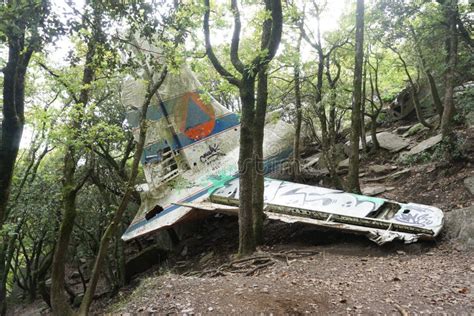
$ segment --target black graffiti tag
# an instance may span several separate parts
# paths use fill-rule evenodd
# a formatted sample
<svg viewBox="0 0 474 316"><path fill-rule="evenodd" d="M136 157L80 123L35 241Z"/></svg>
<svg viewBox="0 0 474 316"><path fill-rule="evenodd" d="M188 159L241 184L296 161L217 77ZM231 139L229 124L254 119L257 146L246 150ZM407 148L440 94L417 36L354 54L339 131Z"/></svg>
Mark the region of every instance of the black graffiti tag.
<svg viewBox="0 0 474 316"><path fill-rule="evenodd" d="M203 163L209 164L210 163L214 160L213 158L215 157L224 156L224 155L221 151L218 144L213 144L215 145L209 145L209 147L208 151L207 151L200 156L200 161Z"/></svg>

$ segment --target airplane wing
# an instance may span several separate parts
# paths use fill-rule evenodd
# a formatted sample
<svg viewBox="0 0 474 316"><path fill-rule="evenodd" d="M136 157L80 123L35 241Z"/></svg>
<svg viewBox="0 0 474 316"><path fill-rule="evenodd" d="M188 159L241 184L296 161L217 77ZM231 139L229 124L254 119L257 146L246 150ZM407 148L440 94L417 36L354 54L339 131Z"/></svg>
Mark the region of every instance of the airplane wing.
<svg viewBox="0 0 474 316"><path fill-rule="evenodd" d="M272 179L265 177L264 206L264 213L270 219L283 221L288 223L299 222L328 228L365 234L370 239L381 244L397 239L407 242L414 242L420 239L432 239L438 235L444 225L444 215L440 209L430 206L412 203L402 204L384 199L348 193L342 191ZM239 204L239 190L238 179L233 179L210 194L209 202L199 203L178 203L182 206L203 210L225 213L237 213L236 208Z"/></svg>

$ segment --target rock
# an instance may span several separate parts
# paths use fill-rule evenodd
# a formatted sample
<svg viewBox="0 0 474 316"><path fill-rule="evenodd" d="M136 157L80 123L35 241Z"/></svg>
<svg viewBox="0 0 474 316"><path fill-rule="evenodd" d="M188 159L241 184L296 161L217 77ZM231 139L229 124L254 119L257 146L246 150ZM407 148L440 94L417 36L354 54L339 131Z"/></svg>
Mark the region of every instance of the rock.
<svg viewBox="0 0 474 316"><path fill-rule="evenodd" d="M210 260L214 256L214 252L212 251L208 253L202 257L199 261L199 263L203 264Z"/></svg>
<svg viewBox="0 0 474 316"><path fill-rule="evenodd" d="M437 122L439 122L439 115L435 115L431 117L430 117L427 119L426 120L427 123L433 125Z"/></svg>
<svg viewBox="0 0 474 316"><path fill-rule="evenodd" d="M418 123L414 125L407 131L401 136L405 137L412 136L418 133L429 129L430 128L426 127L420 123Z"/></svg>
<svg viewBox="0 0 474 316"><path fill-rule="evenodd" d="M79 271L74 271L70 276L71 279L76 279L80 278L80 274Z"/></svg>
<svg viewBox="0 0 474 316"><path fill-rule="evenodd" d="M473 128L474 126L474 111L472 111L468 113L465 117L465 122L468 128Z"/></svg>
<svg viewBox="0 0 474 316"><path fill-rule="evenodd" d="M377 139L379 143L380 147L390 151L391 152L397 152L409 146L409 142L401 137L395 134L388 132L382 132L377 134ZM367 137L367 144L372 143L372 141L371 137Z"/></svg>
<svg viewBox="0 0 474 316"><path fill-rule="evenodd" d="M368 169L370 173L379 174L384 174L396 169L398 168L396 166L382 165L372 165L368 167Z"/></svg>
<svg viewBox="0 0 474 316"><path fill-rule="evenodd" d="M370 196L374 196L384 192L388 189L384 186L370 186L362 188L362 194Z"/></svg>
<svg viewBox="0 0 474 316"><path fill-rule="evenodd" d="M338 164L338 168L348 168L349 166L349 158L348 158L344 160L343 160Z"/></svg>
<svg viewBox="0 0 474 316"><path fill-rule="evenodd" d="M442 138L442 134L437 134L439 135L434 136L423 141L411 149L407 154L410 155L418 154L436 145L441 142Z"/></svg>
<svg viewBox="0 0 474 316"><path fill-rule="evenodd" d="M395 129L395 132L398 134L403 134L409 130L411 127L412 129L412 125L409 125L405 126L401 126Z"/></svg>
<svg viewBox="0 0 474 316"><path fill-rule="evenodd" d="M392 152L397 152L409 146L409 142L401 137L395 134L388 132L384 131L376 134L380 147L384 149L388 150ZM366 138L366 143L368 147L372 147L372 138L369 134ZM349 156L350 146L350 141L345 143L345 153ZM359 144L359 149L362 150L362 143Z"/></svg>
<svg viewBox="0 0 474 316"><path fill-rule="evenodd" d="M461 138L463 138L463 141L460 147L460 150L465 158L470 162L474 162L474 128L470 128L465 130L465 135Z"/></svg>
<svg viewBox="0 0 474 316"><path fill-rule="evenodd" d="M185 314L189 314L194 312L194 308L187 308L180 311L182 312L180 313Z"/></svg>
<svg viewBox="0 0 474 316"><path fill-rule="evenodd" d="M306 169L310 167L311 167L319 162L321 155L322 154L318 153L306 159L302 166L302 169Z"/></svg>
<svg viewBox="0 0 474 316"><path fill-rule="evenodd" d="M390 178L391 179L395 179L405 174L410 172L412 170L409 168L407 168L396 172L392 174L385 175L369 179L366 179L366 181L378 181ZM388 191L388 188L387 189Z"/></svg>
<svg viewBox="0 0 474 316"><path fill-rule="evenodd" d="M473 196L474 194L474 176L472 176L464 179L464 185L469 191Z"/></svg>
<svg viewBox="0 0 474 316"><path fill-rule="evenodd" d="M325 177L325 176L329 175L329 170L326 168L320 169L310 168L305 170L304 171L304 175L308 177L316 178Z"/></svg>
<svg viewBox="0 0 474 316"><path fill-rule="evenodd" d="M459 242L466 248L474 249L474 205L469 207L461 209L454 210L445 214L445 225L444 229L445 233L445 237L451 240L455 240Z"/></svg>

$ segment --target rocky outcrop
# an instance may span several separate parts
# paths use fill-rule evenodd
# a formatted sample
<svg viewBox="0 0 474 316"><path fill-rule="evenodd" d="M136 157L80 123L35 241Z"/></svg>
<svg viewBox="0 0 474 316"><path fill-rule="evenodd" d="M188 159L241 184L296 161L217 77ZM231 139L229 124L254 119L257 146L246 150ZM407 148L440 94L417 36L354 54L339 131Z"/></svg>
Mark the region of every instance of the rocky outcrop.
<svg viewBox="0 0 474 316"><path fill-rule="evenodd" d="M445 233L445 237L450 240L454 240L458 242L463 246L470 249L474 249L474 205L469 207L461 209L454 210L445 214L445 225L444 229Z"/></svg>

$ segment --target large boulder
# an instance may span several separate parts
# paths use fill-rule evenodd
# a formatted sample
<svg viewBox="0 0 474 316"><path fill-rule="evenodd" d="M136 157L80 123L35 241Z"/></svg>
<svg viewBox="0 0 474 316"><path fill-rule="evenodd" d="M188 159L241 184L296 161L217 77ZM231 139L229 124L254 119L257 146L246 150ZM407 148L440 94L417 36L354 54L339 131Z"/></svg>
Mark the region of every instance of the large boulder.
<svg viewBox="0 0 474 316"><path fill-rule="evenodd" d="M385 149L391 152L397 152L407 147L408 147L409 143L408 141L401 137L395 134L388 132L381 132L376 135L379 143L380 147ZM369 136L367 139L369 144L371 142L371 138Z"/></svg>
<svg viewBox="0 0 474 316"><path fill-rule="evenodd" d="M385 131L376 134L377 139L381 148L385 149L391 152L397 152L409 146L409 142L405 139L396 134L389 132ZM366 142L367 146L372 147L372 137L368 134L366 137ZM347 155L349 155L350 147L350 141L345 143L346 148L345 149ZM362 150L362 143L359 144L359 149Z"/></svg>
<svg viewBox="0 0 474 316"><path fill-rule="evenodd" d="M369 173L378 174L385 174L397 169L397 166L385 165L380 165L376 164L374 165L370 165L368 168Z"/></svg>
<svg viewBox="0 0 474 316"><path fill-rule="evenodd" d="M448 239L457 241L467 248L474 249L474 205L466 208L454 210L445 214L445 228L444 226L445 235Z"/></svg>
<svg viewBox="0 0 474 316"><path fill-rule="evenodd" d="M362 194L364 195L371 196L375 196L387 191L392 190L395 188L393 187L388 187L381 185L374 185L376 186L371 186L363 187L362 190Z"/></svg>
<svg viewBox="0 0 474 316"><path fill-rule="evenodd" d="M469 128L464 131L464 135L461 135L462 141L462 143L460 147L460 150L462 154L466 159L467 160L471 162L471 163L474 162L474 128Z"/></svg>
<svg viewBox="0 0 474 316"><path fill-rule="evenodd" d="M425 126L420 123L417 123L409 128L406 132L404 132L403 136L405 137L409 137L419 133L426 130L429 130L429 128Z"/></svg>
<svg viewBox="0 0 474 316"><path fill-rule="evenodd" d="M439 135L434 136L423 141L419 143L419 144L412 148L410 150L407 154L409 155L413 155L418 154L426 150L431 148L441 142L442 138L442 134L437 134Z"/></svg>
<svg viewBox="0 0 474 316"><path fill-rule="evenodd" d="M472 176L464 179L464 185L469 192L474 196L474 176Z"/></svg>

